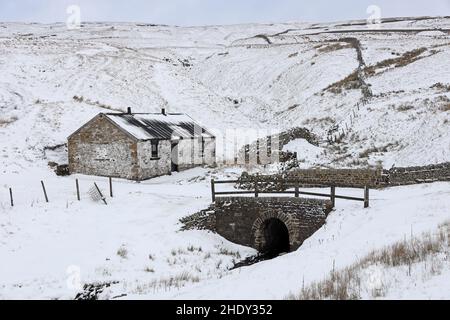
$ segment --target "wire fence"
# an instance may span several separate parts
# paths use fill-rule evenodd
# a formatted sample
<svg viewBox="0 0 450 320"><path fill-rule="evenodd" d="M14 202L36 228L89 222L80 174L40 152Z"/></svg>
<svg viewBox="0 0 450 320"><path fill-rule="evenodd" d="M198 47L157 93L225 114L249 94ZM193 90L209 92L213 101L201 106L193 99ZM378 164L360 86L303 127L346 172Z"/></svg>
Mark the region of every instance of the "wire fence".
<svg viewBox="0 0 450 320"><path fill-rule="evenodd" d="M105 195L99 187L95 181L88 190L87 194L90 199L96 202L102 202L107 206L107 200ZM18 201L17 196L12 186L7 187L9 200L9 206L12 207L16 206L20 201ZM44 180L40 180L40 184L42 191L42 198L46 203L50 203L52 200L51 196L48 192ZM80 189L80 184L79 179L75 179L75 185L74 185L76 193L76 200L81 201L82 199ZM108 177L109 196L112 198L114 197L113 192L113 182L112 177Z"/></svg>

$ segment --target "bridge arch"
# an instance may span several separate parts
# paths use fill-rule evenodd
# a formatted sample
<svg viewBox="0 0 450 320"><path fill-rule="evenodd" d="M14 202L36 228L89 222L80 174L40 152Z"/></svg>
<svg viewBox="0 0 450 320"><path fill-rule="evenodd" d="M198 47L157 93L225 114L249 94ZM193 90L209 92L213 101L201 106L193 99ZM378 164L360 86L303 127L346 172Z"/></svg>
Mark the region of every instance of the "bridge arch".
<svg viewBox="0 0 450 320"><path fill-rule="evenodd" d="M283 249L285 239L284 230L287 230L287 240L289 243L287 252L299 246L296 240L298 237L298 228L299 222L296 216L287 214L280 210L268 210L262 212L252 225L252 230L254 241L254 248L260 251L274 250L273 254L281 253L281 251L287 251ZM281 246L281 248L271 248L272 245Z"/></svg>

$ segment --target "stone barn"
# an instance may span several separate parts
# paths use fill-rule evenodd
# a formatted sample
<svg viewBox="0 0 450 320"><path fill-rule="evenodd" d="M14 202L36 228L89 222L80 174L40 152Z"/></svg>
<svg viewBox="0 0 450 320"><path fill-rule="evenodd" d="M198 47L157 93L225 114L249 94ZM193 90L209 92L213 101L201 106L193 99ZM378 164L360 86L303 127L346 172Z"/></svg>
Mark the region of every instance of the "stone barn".
<svg viewBox="0 0 450 320"><path fill-rule="evenodd" d="M186 114L174 113L166 113L164 109L159 113L132 113L129 107L127 113L100 113L68 137L68 153L70 173L75 173L122 178L139 181L203 165L215 166L215 136L199 125Z"/></svg>

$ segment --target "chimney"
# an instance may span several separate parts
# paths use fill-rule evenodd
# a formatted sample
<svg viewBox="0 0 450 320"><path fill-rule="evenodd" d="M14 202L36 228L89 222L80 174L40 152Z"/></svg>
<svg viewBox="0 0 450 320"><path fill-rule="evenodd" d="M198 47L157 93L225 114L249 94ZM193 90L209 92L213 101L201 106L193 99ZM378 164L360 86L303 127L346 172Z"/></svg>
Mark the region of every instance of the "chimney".
<svg viewBox="0 0 450 320"><path fill-rule="evenodd" d="M164 107L161 109L161 113L164 115L166 115L166 109Z"/></svg>
<svg viewBox="0 0 450 320"><path fill-rule="evenodd" d="M128 107L127 110L127 114L132 114L131 109L131 107Z"/></svg>

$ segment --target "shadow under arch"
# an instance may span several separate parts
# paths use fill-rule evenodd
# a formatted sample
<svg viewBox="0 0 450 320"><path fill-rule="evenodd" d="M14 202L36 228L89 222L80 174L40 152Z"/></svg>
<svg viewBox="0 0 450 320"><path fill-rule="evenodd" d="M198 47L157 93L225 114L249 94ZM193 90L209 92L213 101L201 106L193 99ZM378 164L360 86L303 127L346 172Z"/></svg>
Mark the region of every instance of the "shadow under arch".
<svg viewBox="0 0 450 320"><path fill-rule="evenodd" d="M290 242L289 231L287 227L284 222L279 219L275 218L271 218L264 221L262 227L262 231L264 239L264 245L261 250L263 254L270 258L271 257L275 257L282 253L286 253L290 251Z"/></svg>
<svg viewBox="0 0 450 320"><path fill-rule="evenodd" d="M298 226L299 222L297 218L291 215L287 215L280 210L267 210L260 215L254 222L252 227L254 242L254 248L264 254L270 254L274 256L297 249L299 245L297 240L298 232Z"/></svg>

